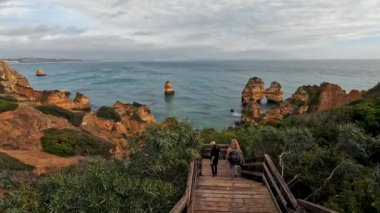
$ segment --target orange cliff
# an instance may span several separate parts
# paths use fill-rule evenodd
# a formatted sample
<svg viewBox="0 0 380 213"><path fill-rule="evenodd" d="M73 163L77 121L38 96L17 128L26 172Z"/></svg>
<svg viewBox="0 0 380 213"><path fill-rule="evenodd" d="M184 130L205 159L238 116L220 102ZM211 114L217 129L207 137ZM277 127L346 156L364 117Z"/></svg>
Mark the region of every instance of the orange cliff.
<svg viewBox="0 0 380 213"><path fill-rule="evenodd" d="M275 123L280 121L286 117L292 115L303 114L311 112L319 112L342 107L354 101L362 99L365 93L364 91L353 90L347 94L339 85L328 83L323 83L318 86L303 86L298 88L292 97L282 102L282 98L283 92L279 83L273 81L270 88L265 91L262 90L263 86L263 82L260 78L254 77L249 80L242 94L243 107L241 120L245 123ZM246 100L254 101L261 100L263 95L266 95L269 102L274 102L278 101L276 105L264 113L258 114L257 108L261 107L246 103Z"/></svg>
<svg viewBox="0 0 380 213"><path fill-rule="evenodd" d="M40 140L46 129L53 128L63 129L65 128L74 129L80 131L85 131L95 136L116 144L116 150L109 150L114 152L115 157L123 157L128 154L127 145L127 136L133 136L156 124L156 120L148 106L135 103L131 104L126 104L118 101L112 106L120 117L120 121L109 120L99 117L96 112L90 112L90 100L83 94L77 93L73 101L69 97L71 93L64 91L36 91L32 88L27 79L3 61L0 61L0 96L10 97L18 100L19 106L16 110L0 113L0 151L8 154L26 163L36 166L36 173L44 173L52 168L61 168L77 162L81 157L64 158L57 156L48 154L43 152ZM84 115L81 124L77 127L70 123L67 119L45 114L33 108L39 105L54 105L69 110L84 110ZM51 157L51 161L47 160Z"/></svg>

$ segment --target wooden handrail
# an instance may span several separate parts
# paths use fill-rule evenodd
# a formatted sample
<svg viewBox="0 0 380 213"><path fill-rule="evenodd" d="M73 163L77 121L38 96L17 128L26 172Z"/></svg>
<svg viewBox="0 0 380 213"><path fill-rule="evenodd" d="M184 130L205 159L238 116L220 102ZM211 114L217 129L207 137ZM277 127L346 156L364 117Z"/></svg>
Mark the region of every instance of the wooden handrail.
<svg viewBox="0 0 380 213"><path fill-rule="evenodd" d="M214 145L208 144L204 144L203 146L202 144L202 149L201 154L202 158L208 159L210 158L211 150L213 146ZM220 159L225 159L227 150L229 146L229 144L217 144L221 151L219 158Z"/></svg>
<svg viewBox="0 0 380 213"><path fill-rule="evenodd" d="M189 170L185 193L182 197L171 210L170 213L176 213L191 212L192 208L192 202L193 192L195 189L195 183L197 176L199 176L201 172L201 161L197 160L196 161L192 161L189 166Z"/></svg>
<svg viewBox="0 0 380 213"><path fill-rule="evenodd" d="M303 210L306 210L303 212L312 213L339 213L336 211L332 210L320 205L306 201L307 200L297 199L297 201L298 205L302 207Z"/></svg>
<svg viewBox="0 0 380 213"><path fill-rule="evenodd" d="M278 211L283 212L291 212L314 213L337 213L337 212L322 206L303 200L296 200L288 186L268 154L264 154L264 156L259 156L252 160L247 160L247 163L242 165L242 175L247 175L258 179L265 184L268 188L272 197L275 202Z"/></svg>

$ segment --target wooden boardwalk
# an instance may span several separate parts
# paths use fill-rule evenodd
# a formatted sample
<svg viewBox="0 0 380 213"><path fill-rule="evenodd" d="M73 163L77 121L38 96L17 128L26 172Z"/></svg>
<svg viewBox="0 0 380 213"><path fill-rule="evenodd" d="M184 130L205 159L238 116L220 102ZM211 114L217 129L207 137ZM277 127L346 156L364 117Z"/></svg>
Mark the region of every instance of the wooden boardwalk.
<svg viewBox="0 0 380 213"><path fill-rule="evenodd" d="M274 202L267 187L261 183L239 177L232 179L229 177L228 166L225 160L220 160L218 167L218 177L213 177L211 173L210 160L206 159L202 159L202 175L196 181L194 196L193 212L203 213L210 212L272 212L278 212Z"/></svg>

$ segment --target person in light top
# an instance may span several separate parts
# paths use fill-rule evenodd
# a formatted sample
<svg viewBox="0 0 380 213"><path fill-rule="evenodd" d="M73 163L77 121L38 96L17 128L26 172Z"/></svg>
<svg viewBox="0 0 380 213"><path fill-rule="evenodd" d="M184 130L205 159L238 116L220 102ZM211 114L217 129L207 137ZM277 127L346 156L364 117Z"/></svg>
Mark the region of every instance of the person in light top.
<svg viewBox="0 0 380 213"><path fill-rule="evenodd" d="M238 142L236 139L231 139L231 143L230 146L227 151L227 155L226 158L229 164L229 169L230 177L233 178L238 176L236 167L240 165L244 162L243 156Z"/></svg>

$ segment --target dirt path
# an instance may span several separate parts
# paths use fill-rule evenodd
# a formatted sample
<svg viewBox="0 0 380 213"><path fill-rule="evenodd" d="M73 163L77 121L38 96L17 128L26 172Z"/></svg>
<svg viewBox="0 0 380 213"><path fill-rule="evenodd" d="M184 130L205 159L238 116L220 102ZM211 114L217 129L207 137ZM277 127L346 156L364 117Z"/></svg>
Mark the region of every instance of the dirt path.
<svg viewBox="0 0 380 213"><path fill-rule="evenodd" d="M0 152L6 153L10 156L15 158L25 163L36 167L37 168L33 171L37 174L44 174L50 171L54 170L58 170L67 167L76 163L86 158L81 156L69 157L65 158L39 151L21 150L8 150L0 149Z"/></svg>

